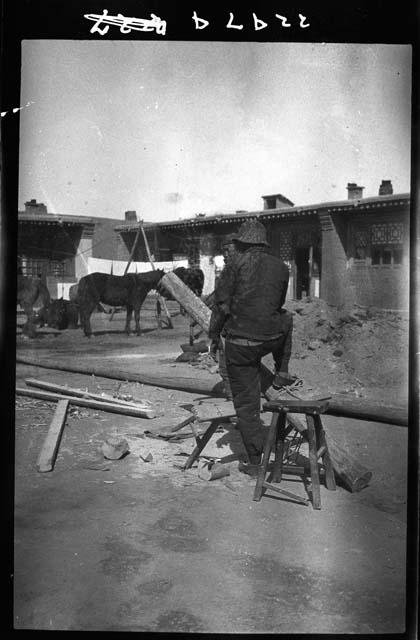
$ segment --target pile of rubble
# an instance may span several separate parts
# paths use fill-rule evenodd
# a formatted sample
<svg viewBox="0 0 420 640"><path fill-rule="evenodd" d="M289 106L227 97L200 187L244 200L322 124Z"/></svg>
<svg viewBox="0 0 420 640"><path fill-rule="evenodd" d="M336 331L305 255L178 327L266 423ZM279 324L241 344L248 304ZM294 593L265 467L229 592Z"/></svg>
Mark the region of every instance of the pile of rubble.
<svg viewBox="0 0 420 640"><path fill-rule="evenodd" d="M304 381L305 390L314 393L354 393L359 396L373 395L386 397L389 392L394 392L400 397L406 392L408 381L408 314L358 306L344 311L320 299L308 297L298 301L288 301L285 306L292 313L294 322L292 356L289 370ZM184 352L176 359L217 374L217 366L208 353L209 341L202 340L194 345L180 345Z"/></svg>

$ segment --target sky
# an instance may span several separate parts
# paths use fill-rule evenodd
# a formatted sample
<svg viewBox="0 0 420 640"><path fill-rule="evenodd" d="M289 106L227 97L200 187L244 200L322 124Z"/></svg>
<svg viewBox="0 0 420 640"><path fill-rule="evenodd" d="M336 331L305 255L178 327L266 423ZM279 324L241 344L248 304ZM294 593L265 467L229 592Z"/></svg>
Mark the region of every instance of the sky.
<svg viewBox="0 0 420 640"><path fill-rule="evenodd" d="M51 213L124 218L124 211L136 210L140 219L153 222L175 220L201 213L210 214L263 209L261 196L280 192L299 206L346 199L348 181L364 186L364 196L376 196L382 179L392 179L395 194L410 191L411 97L411 46L405 45L297 43L27 40L22 42L19 186L19 210L32 197L45 204Z"/></svg>

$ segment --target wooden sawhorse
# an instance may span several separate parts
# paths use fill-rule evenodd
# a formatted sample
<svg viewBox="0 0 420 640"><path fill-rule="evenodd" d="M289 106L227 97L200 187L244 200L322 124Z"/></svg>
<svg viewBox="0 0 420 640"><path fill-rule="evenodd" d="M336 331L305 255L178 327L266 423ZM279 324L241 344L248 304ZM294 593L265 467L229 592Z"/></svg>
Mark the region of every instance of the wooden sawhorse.
<svg viewBox="0 0 420 640"><path fill-rule="evenodd" d="M200 436L195 432L193 421L192 420L191 425L192 431L196 441L196 446L193 451L188 458L183 468L185 470L191 468L194 463L199 457L201 453L213 435L222 423L227 421L226 417L219 417L212 420L210 424L205 433Z"/></svg>
<svg viewBox="0 0 420 640"><path fill-rule="evenodd" d="M318 463L321 458L325 483L327 490L335 490L336 486L333 468L320 415L328 408L328 402L317 400L304 400L283 399L268 402L263 405L263 410L272 412L272 418L266 442L264 448L261 467L259 471L253 499L258 502L264 493L264 489L271 489L285 496L304 504L308 504L308 500L271 484L281 482L283 473L300 475L304 480L307 467L283 463L285 439L294 426L286 426L287 413L306 414L307 434L309 449L309 466L312 488L312 505L314 509L321 509L320 482L320 476ZM266 475L272 451L275 455L274 465L271 477L272 482L266 482Z"/></svg>

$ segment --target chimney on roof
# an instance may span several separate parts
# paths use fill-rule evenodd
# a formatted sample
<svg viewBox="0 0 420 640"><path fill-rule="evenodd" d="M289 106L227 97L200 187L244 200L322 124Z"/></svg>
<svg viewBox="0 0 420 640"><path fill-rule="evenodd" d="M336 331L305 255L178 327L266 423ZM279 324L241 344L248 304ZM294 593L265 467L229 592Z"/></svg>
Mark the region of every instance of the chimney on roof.
<svg viewBox="0 0 420 640"><path fill-rule="evenodd" d="M390 195L394 194L393 193L393 189L391 180L382 180L381 184L379 187L379 196Z"/></svg>
<svg viewBox="0 0 420 640"><path fill-rule="evenodd" d="M137 222L137 215L136 211L126 211L125 214L125 221L130 222Z"/></svg>
<svg viewBox="0 0 420 640"><path fill-rule="evenodd" d="M46 205L42 203L37 203L36 199L31 199L30 201L26 202L25 203L25 212L28 213L36 214L41 215L46 214L48 213Z"/></svg>
<svg viewBox="0 0 420 640"><path fill-rule="evenodd" d="M363 197L363 189L366 187L361 186L359 186L355 183L348 183L347 185L348 197L349 200L354 199L358 199Z"/></svg>
<svg viewBox="0 0 420 640"><path fill-rule="evenodd" d="M274 194L272 195L262 196L264 209L278 209L282 208L293 207L294 203L290 200L281 194Z"/></svg>

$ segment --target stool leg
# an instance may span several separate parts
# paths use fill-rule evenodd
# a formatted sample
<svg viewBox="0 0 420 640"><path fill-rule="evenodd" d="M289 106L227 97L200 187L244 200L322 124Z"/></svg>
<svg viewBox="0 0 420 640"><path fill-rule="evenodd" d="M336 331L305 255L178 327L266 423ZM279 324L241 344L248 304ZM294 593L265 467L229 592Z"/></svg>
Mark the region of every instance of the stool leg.
<svg viewBox="0 0 420 640"><path fill-rule="evenodd" d="M261 466L258 473L257 480L254 492L253 500L258 501L261 499L263 491L263 486L268 465L270 458L270 454L274 446L276 438L278 415L279 414L273 413L266 441L264 447Z"/></svg>
<svg viewBox="0 0 420 640"><path fill-rule="evenodd" d="M312 503L314 509L321 509L320 484L318 467L317 456L317 448L315 426L313 415L307 414L306 417L308 435L309 453L310 470L312 486Z"/></svg>
<svg viewBox="0 0 420 640"><path fill-rule="evenodd" d="M286 421L286 417L284 411L278 415L277 428L275 447L275 459L272 480L273 482L277 483L281 482L282 478L282 472L284 449L284 444L286 433L285 427Z"/></svg>
<svg viewBox="0 0 420 640"><path fill-rule="evenodd" d="M194 322L191 317L190 319L189 328L189 344L192 346L194 343Z"/></svg>
<svg viewBox="0 0 420 640"><path fill-rule="evenodd" d="M201 436L196 446L193 451L188 458L184 466L185 470L190 468L199 456L201 452L217 429L220 423L221 422L217 420L215 420L210 423L210 425L202 437Z"/></svg>
<svg viewBox="0 0 420 640"><path fill-rule="evenodd" d="M320 415L315 415L314 417L318 440L320 447L326 449L322 456L322 460L325 471L325 485L328 490L336 491L336 485L333 467L327 444L325 432L322 423Z"/></svg>

